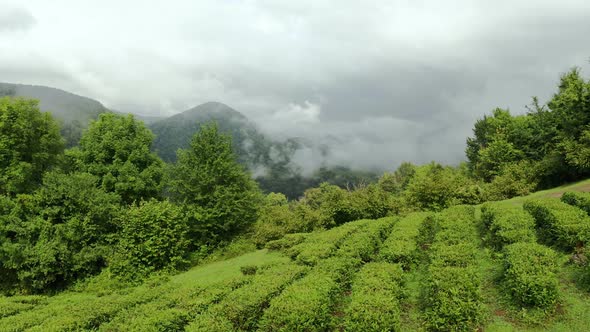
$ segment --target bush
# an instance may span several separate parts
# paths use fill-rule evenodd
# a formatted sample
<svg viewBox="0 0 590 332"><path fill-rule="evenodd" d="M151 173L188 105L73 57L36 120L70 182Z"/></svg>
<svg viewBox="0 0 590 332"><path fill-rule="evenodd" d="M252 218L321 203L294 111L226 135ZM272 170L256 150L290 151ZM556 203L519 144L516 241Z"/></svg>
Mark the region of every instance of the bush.
<svg viewBox="0 0 590 332"><path fill-rule="evenodd" d="M475 223L474 208L469 206L457 206L446 210L434 217L430 228L434 234L434 239L429 251L430 266L428 268L428 275L425 286L425 316L428 327L433 330L475 330L483 321L484 306L480 288L481 284L481 276L478 270L477 261L477 231Z"/></svg>
<svg viewBox="0 0 590 332"><path fill-rule="evenodd" d="M485 204L482 208L482 218L487 236L486 240L491 246L497 250L501 250L506 245L519 242L536 242L535 225L535 221L530 214L519 207L511 207L489 204Z"/></svg>
<svg viewBox="0 0 590 332"><path fill-rule="evenodd" d="M378 263L366 263L355 277L352 288L351 302L346 310L344 320L344 326L346 331L400 331L400 308L399 299L401 296L401 283L403 279L403 272L400 266L383 262Z"/></svg>
<svg viewBox="0 0 590 332"><path fill-rule="evenodd" d="M283 238L266 243L265 248L272 250L278 250L283 251L303 242L307 237L310 233L294 233L292 234L286 234Z"/></svg>
<svg viewBox="0 0 590 332"><path fill-rule="evenodd" d="M379 258L391 263L400 263L404 269L409 269L416 261L417 240L420 228L425 219L430 215L427 213L414 213L400 220L394 224L390 235L383 243L380 249Z"/></svg>
<svg viewBox="0 0 590 332"><path fill-rule="evenodd" d="M516 163L509 163L503 166L500 173L485 187L486 195L487 200L494 201L507 199L518 196L524 196L529 194L537 188L538 180L536 176L537 173L533 164L527 161L523 161Z"/></svg>
<svg viewBox="0 0 590 332"><path fill-rule="evenodd" d="M535 219L539 240L548 245L554 245L565 250L571 250L578 246L582 246L589 238L590 234L590 219L586 213L578 208L553 199L547 199L543 200L532 200L525 202L524 207Z"/></svg>
<svg viewBox="0 0 590 332"><path fill-rule="evenodd" d="M187 236L189 230L186 218L179 207L167 201L161 202L153 200L142 203L138 206L132 206L120 217L121 230L113 259L110 262L110 267L113 272L123 277L132 279L141 278L154 271L165 269L175 269L186 262L187 251L189 243Z"/></svg>
<svg viewBox="0 0 590 332"><path fill-rule="evenodd" d="M340 245L336 253L337 256L341 256L358 259L364 262L372 260L377 250L381 244L386 234L390 231L393 224L396 219L392 218L384 218L377 220L369 220L365 226L348 236ZM356 223L362 222L361 220Z"/></svg>
<svg viewBox="0 0 590 332"><path fill-rule="evenodd" d="M119 198L114 194L107 193L96 187L98 179L90 174L82 173L62 174L55 171L45 174L44 185L32 195L20 195L12 200L6 197L0 199L0 243L0 283L14 291L40 292L63 287L80 278L98 273L105 265L106 258L110 253L112 235L118 231L118 225L114 222L119 212Z"/></svg>
<svg viewBox="0 0 590 332"><path fill-rule="evenodd" d="M572 192L566 192L562 195L561 200L563 202L575 206L583 210L588 214L590 214L590 193Z"/></svg>
<svg viewBox="0 0 590 332"><path fill-rule="evenodd" d="M293 247L287 251L288 255L294 258L300 263L310 265L314 265L320 260L331 256L335 253L339 246L345 238L354 232L360 227L362 227L369 221L365 220L349 223L342 226L331 229L327 231L310 234L305 241Z"/></svg>
<svg viewBox="0 0 590 332"><path fill-rule="evenodd" d="M205 314L197 317L196 321L190 325L206 327L212 316L222 321L227 320L230 324L232 330L254 330L258 320L262 314L264 309L268 307L270 301L294 280L298 279L306 273L309 268L290 263L278 265L271 267L256 275L250 283L230 293L219 303L209 308Z"/></svg>
<svg viewBox="0 0 590 332"><path fill-rule="evenodd" d="M323 331L332 329L332 312L336 299L344 284L348 282L351 274L358 262L353 260L341 258L330 258L317 265L308 275L289 286L278 296L271 300L270 306L264 313L259 325L259 331Z"/></svg>
<svg viewBox="0 0 590 332"><path fill-rule="evenodd" d="M310 230L304 229L293 211L286 198L283 194L269 193L265 198L259 212L259 216L257 220L253 225L253 233L252 238L257 247L262 248L267 242L281 238L286 234Z"/></svg>
<svg viewBox="0 0 590 332"><path fill-rule="evenodd" d="M559 283L557 273L558 267L557 254L551 249L535 243L515 243L505 247L504 276L507 288L517 303L526 306L535 306L543 308L549 308L555 305L558 299L558 291Z"/></svg>
<svg viewBox="0 0 590 332"><path fill-rule="evenodd" d="M483 320L484 305L480 289L481 279L476 266L465 267L443 266L431 265L428 270L428 278L426 286L426 290L428 295L426 302L426 310L425 314L428 327L433 330L440 331L471 331L476 330Z"/></svg>
<svg viewBox="0 0 590 332"><path fill-rule="evenodd" d="M257 273L258 267L259 266L253 265L246 265L240 267L240 270L243 275L254 275Z"/></svg>

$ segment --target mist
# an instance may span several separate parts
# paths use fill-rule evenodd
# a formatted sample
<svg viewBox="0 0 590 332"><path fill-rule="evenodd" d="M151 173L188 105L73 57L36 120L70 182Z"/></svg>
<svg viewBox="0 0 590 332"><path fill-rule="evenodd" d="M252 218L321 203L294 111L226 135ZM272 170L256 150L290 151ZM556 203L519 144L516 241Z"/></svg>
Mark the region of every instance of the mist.
<svg viewBox="0 0 590 332"><path fill-rule="evenodd" d="M295 153L293 160L307 172L324 165L338 165L366 169L393 169L403 161L457 163L464 158L465 140L471 133L473 122L496 107L510 108L513 113L523 113L533 95L546 102L557 88L558 74L578 65L588 76L590 49L586 41L590 25L590 3L586 1L498 1L488 4L470 1L375 1L370 4L353 1L305 1L277 3L273 1L154 1L148 6L139 1L89 3L33 0L29 1L0 1L0 81L51 86L96 99L111 109L154 116L169 116L209 101L223 102L244 114L265 134L277 140L300 138L309 143Z"/></svg>

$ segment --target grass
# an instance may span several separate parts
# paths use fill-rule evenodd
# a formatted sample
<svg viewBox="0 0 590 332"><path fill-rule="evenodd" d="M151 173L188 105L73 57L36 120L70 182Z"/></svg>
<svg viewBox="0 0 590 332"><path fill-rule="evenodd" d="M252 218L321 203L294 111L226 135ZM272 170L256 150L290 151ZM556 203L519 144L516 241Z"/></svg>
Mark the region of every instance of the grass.
<svg viewBox="0 0 590 332"><path fill-rule="evenodd" d="M590 192L590 179L586 179L581 181L569 184L564 185L550 189L546 190L538 191L527 196L523 196L517 197L499 202L499 203L518 206L521 206L526 200L540 198L559 198L565 192L569 191Z"/></svg>

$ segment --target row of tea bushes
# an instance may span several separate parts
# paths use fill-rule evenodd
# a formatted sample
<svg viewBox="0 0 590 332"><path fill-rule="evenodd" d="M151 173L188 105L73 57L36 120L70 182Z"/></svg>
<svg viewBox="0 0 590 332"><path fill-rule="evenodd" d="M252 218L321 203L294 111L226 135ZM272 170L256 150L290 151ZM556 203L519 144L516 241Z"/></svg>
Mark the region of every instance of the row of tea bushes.
<svg viewBox="0 0 590 332"><path fill-rule="evenodd" d="M457 206L448 209L436 215L430 220L428 228L422 230L434 233L432 245L429 250L430 265L428 267L428 274L424 287L425 293L425 319L429 330L443 331L475 330L482 324L484 315L484 307L481 292L481 277L477 264L477 229L475 223L474 207L464 206Z"/></svg>
<svg viewBox="0 0 590 332"><path fill-rule="evenodd" d="M584 211L580 209L557 200L547 199L542 200L531 200L524 203L524 209L528 211L533 217L536 223L537 232L540 242L547 245L554 246L566 251L571 251L575 248L583 245L590 236L590 218Z"/></svg>
<svg viewBox="0 0 590 332"><path fill-rule="evenodd" d="M346 257L358 259L364 262L368 262L374 258L383 241L389 234L393 226L397 220L397 218L388 217L380 219L368 221L364 226L348 236L339 246L336 255Z"/></svg>
<svg viewBox="0 0 590 332"><path fill-rule="evenodd" d="M558 257L554 250L545 246L536 243L535 228L535 219L522 208L489 203L482 206L482 219L491 243L495 248L504 252L504 287L511 295L516 304L522 306L537 307L545 309L554 307L558 300ZM539 208L543 201L537 201L527 204L539 210L547 210L544 214L538 213L537 215L551 215L550 207ZM563 208L563 204L557 204L558 207ZM546 206L551 206L549 202Z"/></svg>
<svg viewBox="0 0 590 332"><path fill-rule="evenodd" d="M139 287L129 294L115 294L99 297L95 295L73 293L60 295L52 298L47 304L0 320L0 331L20 331L24 330L39 331L85 330L98 328L101 324L107 322L119 312L125 309L153 300L159 295L167 293L172 290L168 285L145 285Z"/></svg>
<svg viewBox="0 0 590 332"><path fill-rule="evenodd" d="M507 245L519 242L536 242L535 221L532 216L520 207L488 203L483 205L481 209L482 213L481 216L486 236L486 243L496 250L501 250Z"/></svg>
<svg viewBox="0 0 590 332"><path fill-rule="evenodd" d="M251 279L247 277L239 277L230 280L212 284L205 287L198 285L187 286L177 285L172 285L172 290L159 296L150 302L138 305L127 310L122 311L109 322L100 326L99 331L172 331L183 330L185 326L199 314L205 311L208 307L224 298L229 293L249 283Z"/></svg>
<svg viewBox="0 0 590 332"><path fill-rule="evenodd" d="M562 202L566 203L570 205L578 207L584 211L588 214L590 214L590 193L574 192L565 192L561 198Z"/></svg>
<svg viewBox="0 0 590 332"><path fill-rule="evenodd" d="M330 229L331 230L311 234L301 243L294 246L287 250L287 254L299 263L312 266L316 264L320 261L331 256L335 253L342 242L351 234L366 226L371 221L367 220L360 220L353 222L347 223L341 226Z"/></svg>
<svg viewBox="0 0 590 332"><path fill-rule="evenodd" d="M392 263L400 263L406 270L417 263L417 239L422 223L431 214L427 213L413 213L398 221L393 227L390 235L383 243L380 250L379 257L382 260Z"/></svg>
<svg viewBox="0 0 590 332"><path fill-rule="evenodd" d="M281 291L295 280L298 279L308 272L309 268L305 266L298 265L294 263L288 263L273 266L258 272L250 283L230 293L220 302L210 307L207 311L200 315L188 326L187 331L216 331L220 328L231 327L227 330L238 330L249 331L255 329L259 318L274 297L281 293Z"/></svg>
<svg viewBox="0 0 590 332"><path fill-rule="evenodd" d="M333 329L333 322L332 311L345 285L350 282L352 275L360 265L360 260L343 257L333 257L321 261L304 277L296 281L285 289L280 295L271 300L269 308L264 313L259 323L259 331L328 331Z"/></svg>
<svg viewBox="0 0 590 332"><path fill-rule="evenodd" d="M349 305L345 311L344 322L344 329L347 331L400 331L400 300L402 292L403 270L399 264L393 264L385 262L372 262L364 265L355 276L353 281Z"/></svg>

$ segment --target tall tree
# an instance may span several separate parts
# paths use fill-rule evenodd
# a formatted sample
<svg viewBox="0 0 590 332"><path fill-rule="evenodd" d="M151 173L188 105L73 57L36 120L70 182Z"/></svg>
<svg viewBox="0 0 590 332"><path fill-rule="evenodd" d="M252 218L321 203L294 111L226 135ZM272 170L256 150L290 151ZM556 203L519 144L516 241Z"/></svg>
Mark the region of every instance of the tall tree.
<svg viewBox="0 0 590 332"><path fill-rule="evenodd" d="M30 192L42 182L43 173L57 164L64 148L64 142L60 135L58 125L49 113L42 113L39 109L37 100L5 97L0 99L0 193L11 195L21 193Z"/></svg>
<svg viewBox="0 0 590 332"><path fill-rule="evenodd" d="M177 153L177 161L170 174L170 193L173 200L185 205L189 212L191 232L191 237L199 243L212 243L229 238L255 221L261 197L257 186L248 173L237 161L232 149L231 137L220 133L216 124L207 124L194 136L188 149L184 150L180 149Z"/></svg>
<svg viewBox="0 0 590 332"><path fill-rule="evenodd" d="M122 116L111 113L105 113L100 115L97 121L91 123L87 131L83 135L80 142L80 148L72 153L78 161L77 168L82 171L98 176L100 180L100 185L105 191L119 194L125 203L138 202L142 199L160 196L163 174L163 163L159 157L150 151L154 136L148 128L140 121L135 120L132 115Z"/></svg>

